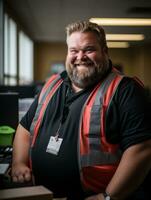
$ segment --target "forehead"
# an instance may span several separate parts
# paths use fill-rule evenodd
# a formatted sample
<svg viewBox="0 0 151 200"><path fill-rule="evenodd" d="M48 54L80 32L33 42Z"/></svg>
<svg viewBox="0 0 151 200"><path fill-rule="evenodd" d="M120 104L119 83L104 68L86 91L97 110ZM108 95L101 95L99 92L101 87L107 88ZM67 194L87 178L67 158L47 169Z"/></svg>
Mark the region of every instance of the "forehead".
<svg viewBox="0 0 151 200"><path fill-rule="evenodd" d="M98 39L95 33L91 32L76 32L72 33L69 37L68 35L67 42L68 47L80 46L91 45L96 46L100 46L99 43Z"/></svg>

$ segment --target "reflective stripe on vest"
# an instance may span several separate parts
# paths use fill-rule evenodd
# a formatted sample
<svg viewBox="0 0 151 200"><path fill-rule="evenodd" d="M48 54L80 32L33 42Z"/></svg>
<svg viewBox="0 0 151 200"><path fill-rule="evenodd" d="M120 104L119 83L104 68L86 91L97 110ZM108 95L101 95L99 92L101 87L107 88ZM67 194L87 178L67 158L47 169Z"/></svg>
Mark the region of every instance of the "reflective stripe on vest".
<svg viewBox="0 0 151 200"><path fill-rule="evenodd" d="M41 124L43 119L46 108L52 97L56 91L62 83L63 81L60 76L59 74L55 75L54 75L47 81L42 90L39 97L38 107L37 107L35 115L30 128L31 136L31 147L33 147L39 130Z"/></svg>
<svg viewBox="0 0 151 200"><path fill-rule="evenodd" d="M117 145L112 145L108 143L107 144L105 133L105 119L106 111L109 105L118 85L123 77L123 76L119 75L113 71L101 84L97 85L89 97L85 106L85 108L83 112L83 119L82 123L83 123L80 136L81 135L82 139L80 139L81 154L82 158L81 160L82 164L82 166L91 166L95 164L94 162L96 162L96 164L109 164L115 162L120 159L119 158L119 152L117 155L115 154L117 147Z"/></svg>
<svg viewBox="0 0 151 200"><path fill-rule="evenodd" d="M121 152L116 144L111 144L106 141L105 130L105 122L107 109L108 109L112 99L119 84L123 77L123 76L116 72L117 71L112 70L112 72L108 76L103 82L98 84L89 97L84 107L83 112L81 123L80 144L80 159L81 177L84 187L88 190L96 192L104 191L110 180L114 174L117 168L119 161L121 157Z"/></svg>

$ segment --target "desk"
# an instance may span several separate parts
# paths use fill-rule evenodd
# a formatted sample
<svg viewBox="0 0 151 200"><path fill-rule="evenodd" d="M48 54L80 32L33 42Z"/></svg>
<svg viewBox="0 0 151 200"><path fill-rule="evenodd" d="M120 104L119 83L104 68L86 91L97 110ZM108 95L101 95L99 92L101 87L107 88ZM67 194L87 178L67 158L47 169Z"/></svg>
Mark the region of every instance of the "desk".
<svg viewBox="0 0 151 200"><path fill-rule="evenodd" d="M52 192L43 186L33 186L33 184L32 182L20 183L15 183L11 181L10 172L11 169L10 168L12 160L12 147L10 146L8 146L4 147L0 146L0 163L3 164L8 164L9 166L8 170L6 170L6 172L0 174L0 200L41 200L52 200L53 194ZM8 147L10 148L10 151L8 151Z"/></svg>
<svg viewBox="0 0 151 200"><path fill-rule="evenodd" d="M52 200L53 196L53 193L49 190L43 186L33 186L31 187L25 187L9 189L0 190L0 200L19 200L17 199L22 200Z"/></svg>

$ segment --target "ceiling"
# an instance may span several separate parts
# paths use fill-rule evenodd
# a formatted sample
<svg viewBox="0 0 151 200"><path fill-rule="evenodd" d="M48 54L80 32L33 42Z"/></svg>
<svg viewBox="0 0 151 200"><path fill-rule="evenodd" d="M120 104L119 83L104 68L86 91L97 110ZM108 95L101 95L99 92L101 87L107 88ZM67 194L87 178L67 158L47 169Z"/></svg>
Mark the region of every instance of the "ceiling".
<svg viewBox="0 0 151 200"><path fill-rule="evenodd" d="M13 11L13 12L20 21L23 26L27 30L35 41L60 42L65 42L65 28L67 24L79 20L87 20L93 17L113 17L117 18L121 17L128 18L151 18L151 0L7 0L5 1ZM142 42L131 42L132 45L147 43L151 43L151 27L110 27L104 26L106 33L140 33L145 35L145 40Z"/></svg>

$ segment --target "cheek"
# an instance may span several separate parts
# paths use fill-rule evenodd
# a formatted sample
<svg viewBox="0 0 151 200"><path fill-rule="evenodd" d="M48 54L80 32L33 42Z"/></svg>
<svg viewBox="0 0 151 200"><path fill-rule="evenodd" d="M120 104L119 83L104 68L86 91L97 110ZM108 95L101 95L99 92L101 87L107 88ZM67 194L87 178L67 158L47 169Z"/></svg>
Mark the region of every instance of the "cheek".
<svg viewBox="0 0 151 200"><path fill-rule="evenodd" d="M88 57L93 63L97 64L101 62L102 60L103 59L99 56L95 55L89 55Z"/></svg>
<svg viewBox="0 0 151 200"><path fill-rule="evenodd" d="M67 55L66 60L66 62L70 64L74 64L74 63L76 59L76 57L72 55Z"/></svg>
<svg viewBox="0 0 151 200"><path fill-rule="evenodd" d="M104 57L99 55L95 55L93 58L94 61L98 64L98 63L102 63L104 61Z"/></svg>

